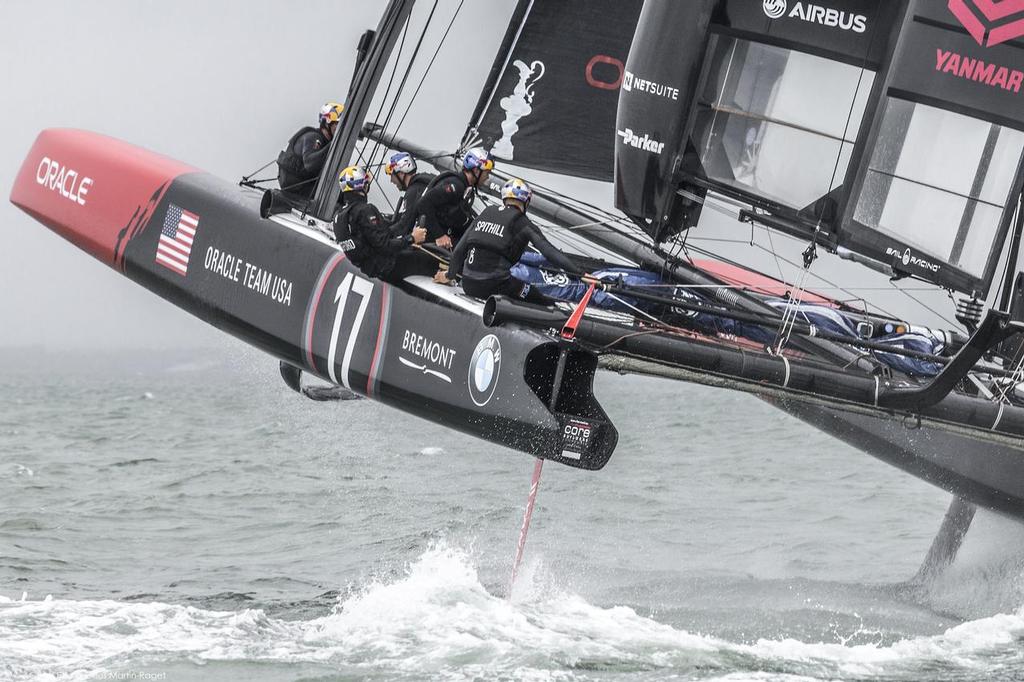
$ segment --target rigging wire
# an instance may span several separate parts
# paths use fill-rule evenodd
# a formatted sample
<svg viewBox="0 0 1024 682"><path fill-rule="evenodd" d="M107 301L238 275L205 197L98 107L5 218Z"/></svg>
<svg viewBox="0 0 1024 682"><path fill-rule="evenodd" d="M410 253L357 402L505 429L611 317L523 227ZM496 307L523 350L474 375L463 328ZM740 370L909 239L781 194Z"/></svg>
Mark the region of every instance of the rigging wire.
<svg viewBox="0 0 1024 682"><path fill-rule="evenodd" d="M376 118L380 118L387 103L395 77L397 73L400 60L396 59L394 62L390 77L380 104ZM410 22L407 20L404 25L400 42L397 52L401 53L404 47L409 31ZM379 142L375 142L373 149L369 156L372 163Z"/></svg>
<svg viewBox="0 0 1024 682"><path fill-rule="evenodd" d="M246 175L243 175L240 184L244 186L249 185L254 185L271 180L276 180L276 178L258 179L254 180L251 178L261 172L273 164L277 162L277 158L272 158L272 159L259 168Z"/></svg>
<svg viewBox="0 0 1024 682"><path fill-rule="evenodd" d="M780 260L794 267L800 267L800 265L778 254L774 247L774 243L771 237L771 231L767 227L763 228L769 236L770 248L754 241L754 226L751 222L751 240L732 240L696 237L692 240L715 241L726 243L748 243L752 246L771 255L776 261ZM872 307L886 316L895 319L901 319L877 304L872 304L852 292L859 290L871 290L866 288L840 287L835 282L815 273L811 273L816 280L824 282L831 288L849 294L852 300L864 301L865 313L870 313ZM738 219L738 215L719 205L717 199L714 203L706 201L705 206L726 216ZM757 272L751 268L709 250L704 250L705 254L722 260L738 267ZM924 307L941 319L955 327L960 326L947 318L933 309L914 299L917 304ZM904 293L908 290L899 287L890 281L890 286L883 290L890 290L895 289ZM920 291L936 291L935 287L924 287L913 289ZM782 234L781 236L797 241L788 235ZM727 202L739 205L734 199ZM781 279L788 284L785 277Z"/></svg>
<svg viewBox="0 0 1024 682"><path fill-rule="evenodd" d="M400 98L411 72L430 26L438 4L439 0L435 0L418 39L416 45L410 58L383 125L386 130L397 109ZM378 149L381 145L381 141L377 140L371 154L371 161L374 160ZM406 30L409 26L409 22L406 22ZM396 68L400 60L396 59ZM403 37L403 48L404 46L404 35Z"/></svg>
<svg viewBox="0 0 1024 682"><path fill-rule="evenodd" d="M926 304L918 298L909 293L909 291L895 285L895 282L890 282L893 289L902 293L912 300L918 305L929 311L941 319L948 324L958 329L962 329L964 327L960 323L950 320L943 314L939 312L932 307Z"/></svg>
<svg viewBox="0 0 1024 682"><path fill-rule="evenodd" d="M395 136L397 136L417 97L439 53L445 42L452 27L459 15L464 4L465 0L461 0L442 36L435 51L430 60L405 110L396 127ZM437 3L435 0L435 8Z"/></svg>
<svg viewBox="0 0 1024 682"><path fill-rule="evenodd" d="M770 248L777 268L779 272L780 278L784 280L785 278L782 267L775 249L774 243L771 232L766 230L766 235L768 239ZM752 233L751 244L753 244L753 228ZM755 226L751 223L752 228Z"/></svg>
<svg viewBox="0 0 1024 682"><path fill-rule="evenodd" d="M800 307L805 290L805 286L811 263L806 263L795 289L795 295L791 294L787 297L787 302L782 315L782 324L777 332L774 350L774 355L781 355L791 336L798 316L801 312Z"/></svg>
<svg viewBox="0 0 1024 682"><path fill-rule="evenodd" d="M386 130L399 106L399 100L416 60L438 5L438 0L435 0L408 64L387 116L382 126L382 130ZM417 97L464 4L464 0L461 0L422 75L396 127L394 135L397 136ZM370 162L366 167L375 169L385 164L383 158L388 154L385 150L379 164L376 160L377 151L382 145L381 140L377 139L370 154ZM420 160L428 161L452 155L446 153ZM379 120L387 99L387 92L376 117ZM381 192L393 210L395 208L385 192ZM394 69L397 70L398 60ZM405 37L403 33L403 47Z"/></svg>

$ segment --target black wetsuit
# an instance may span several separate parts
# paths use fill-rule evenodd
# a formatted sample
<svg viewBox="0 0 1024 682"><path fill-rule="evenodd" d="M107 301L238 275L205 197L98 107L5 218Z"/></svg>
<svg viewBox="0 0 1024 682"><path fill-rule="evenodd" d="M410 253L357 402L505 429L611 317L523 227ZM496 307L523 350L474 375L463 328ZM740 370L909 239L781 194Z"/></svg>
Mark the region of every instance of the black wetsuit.
<svg viewBox="0 0 1024 682"><path fill-rule="evenodd" d="M390 231L379 210L368 202L364 194L349 192L344 194L345 204L335 217L334 222L335 237L351 261L366 275L396 283L410 275L432 275L437 269L437 261L422 251L412 248L413 240L411 235L397 235Z"/></svg>
<svg viewBox="0 0 1024 682"><path fill-rule="evenodd" d="M424 216L427 233L426 242L433 242L447 234L454 244L459 241L474 217L472 205L476 195L476 188L470 186L462 173L444 172L437 176L430 184L420 197L417 207L417 213Z"/></svg>
<svg viewBox="0 0 1024 682"><path fill-rule="evenodd" d="M309 199L313 197L317 179L326 161L330 146L329 140L318 128L306 127L294 134L278 158L278 181L282 190L294 196Z"/></svg>
<svg viewBox="0 0 1024 682"><path fill-rule="evenodd" d="M519 261L530 243L554 266L572 273L577 269L572 260L549 242L527 216L516 208L492 206L484 210L472 224L454 250L450 263L448 277L461 276L464 292L479 298L499 294L546 305L553 301L539 292L535 288L511 275L511 267Z"/></svg>
<svg viewBox="0 0 1024 682"><path fill-rule="evenodd" d="M420 198L436 176L428 173L418 173L412 177L402 197L396 207L394 219L392 225L392 231L398 234L410 234L418 219L421 214L418 210Z"/></svg>

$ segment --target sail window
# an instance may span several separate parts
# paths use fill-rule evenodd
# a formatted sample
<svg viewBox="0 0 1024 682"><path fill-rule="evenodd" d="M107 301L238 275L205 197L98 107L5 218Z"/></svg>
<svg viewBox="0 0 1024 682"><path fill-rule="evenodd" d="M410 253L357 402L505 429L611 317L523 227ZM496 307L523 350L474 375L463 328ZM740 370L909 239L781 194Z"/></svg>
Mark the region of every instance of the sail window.
<svg viewBox="0 0 1024 682"><path fill-rule="evenodd" d="M887 101L877 140L853 216L857 223L894 237L910 247L932 255L975 277L983 277L992 254L1024 147L1024 132L926 105L891 97Z"/></svg>
<svg viewBox="0 0 1024 682"><path fill-rule="evenodd" d="M805 53L720 35L710 49L711 70L699 102L694 138L707 179L801 210L844 183L849 160L875 75L872 71Z"/></svg>

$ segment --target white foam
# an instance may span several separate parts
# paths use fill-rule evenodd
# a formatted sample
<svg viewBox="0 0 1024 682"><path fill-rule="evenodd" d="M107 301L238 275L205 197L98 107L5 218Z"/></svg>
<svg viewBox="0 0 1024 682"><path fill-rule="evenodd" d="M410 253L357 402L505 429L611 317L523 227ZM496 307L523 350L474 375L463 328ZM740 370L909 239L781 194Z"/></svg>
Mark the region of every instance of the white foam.
<svg viewBox="0 0 1024 682"><path fill-rule="evenodd" d="M458 549L440 544L426 551L397 578L372 582L343 597L330 615L305 621L290 621L269 617L262 611L218 612L171 604L65 600L17 601L0 596L0 659L15 676L57 675L65 679L82 679L115 661L155 660L306 662L415 674L538 679L559 678L596 665L627 669L722 670L721 680L760 679L786 680L871 675L936 664L968 669L984 665L986 655L994 651L1016 651L1015 641L1024 635L1024 617L1021 613L1000 615L964 623L936 636L909 639L887 646L764 640L748 646L680 630L640 615L626 606L598 607L577 596L541 584L542 563L526 564L514 603L486 591L468 554Z"/></svg>

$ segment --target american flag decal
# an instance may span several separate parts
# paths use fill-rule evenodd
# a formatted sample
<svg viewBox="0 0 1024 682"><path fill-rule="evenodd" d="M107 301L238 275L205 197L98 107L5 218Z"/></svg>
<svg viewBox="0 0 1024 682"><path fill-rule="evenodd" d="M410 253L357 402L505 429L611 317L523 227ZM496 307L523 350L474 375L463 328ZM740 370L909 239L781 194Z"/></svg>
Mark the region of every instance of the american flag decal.
<svg viewBox="0 0 1024 682"><path fill-rule="evenodd" d="M159 263L183 276L186 275L192 246L199 223L199 216L170 203L158 242L155 260Z"/></svg>

